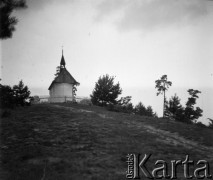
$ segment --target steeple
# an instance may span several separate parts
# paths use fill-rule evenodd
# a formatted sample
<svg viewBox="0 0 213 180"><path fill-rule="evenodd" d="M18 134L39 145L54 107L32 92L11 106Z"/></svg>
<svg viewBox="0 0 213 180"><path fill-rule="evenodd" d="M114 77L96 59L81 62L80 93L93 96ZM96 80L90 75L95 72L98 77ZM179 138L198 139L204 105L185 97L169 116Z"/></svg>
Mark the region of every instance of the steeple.
<svg viewBox="0 0 213 180"><path fill-rule="evenodd" d="M65 68L66 62L65 64L65 60L63 54L63 47L62 49L62 55L60 65L61 66Z"/></svg>

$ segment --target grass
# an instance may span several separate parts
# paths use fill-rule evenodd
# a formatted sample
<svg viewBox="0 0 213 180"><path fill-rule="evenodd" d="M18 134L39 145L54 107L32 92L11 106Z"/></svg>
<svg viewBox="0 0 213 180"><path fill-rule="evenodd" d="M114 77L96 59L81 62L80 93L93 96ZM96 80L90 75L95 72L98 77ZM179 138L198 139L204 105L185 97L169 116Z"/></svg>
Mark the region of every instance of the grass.
<svg viewBox="0 0 213 180"><path fill-rule="evenodd" d="M147 167L154 168L154 162L160 158L168 162L172 160L184 160L186 155L189 154L190 158L196 161L200 159L207 159L213 167L213 131L209 129L162 119L145 117L120 113L110 112L100 107L72 104L41 104L23 108L19 108L12 110L10 115L1 119L1 170L0 179L23 180L51 180L92 179L125 179L127 170L126 155L130 153L153 154ZM181 169L178 173L179 179L184 179Z"/></svg>

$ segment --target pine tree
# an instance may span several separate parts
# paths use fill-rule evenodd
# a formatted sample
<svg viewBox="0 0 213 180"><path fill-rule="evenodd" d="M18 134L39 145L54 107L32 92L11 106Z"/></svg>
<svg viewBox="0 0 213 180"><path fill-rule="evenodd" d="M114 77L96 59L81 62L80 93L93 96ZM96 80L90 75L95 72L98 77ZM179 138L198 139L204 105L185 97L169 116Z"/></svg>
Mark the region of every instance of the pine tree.
<svg viewBox="0 0 213 180"><path fill-rule="evenodd" d="M163 118L165 115L165 108L166 100L166 96L165 94L169 87L170 86L172 85L172 82L167 80L167 75L163 75L160 79L155 81L156 85L155 88L157 88L157 97L159 94L163 94L164 98L163 105Z"/></svg>
<svg viewBox="0 0 213 180"><path fill-rule="evenodd" d="M93 91L91 96L91 100L94 105L103 106L105 106L109 104L114 104L114 105L118 103L117 97L121 94L122 90L120 87L119 81L117 84L114 84L114 78L113 76L111 77L107 74L99 78L97 82L96 81L95 87Z"/></svg>
<svg viewBox="0 0 213 180"><path fill-rule="evenodd" d="M147 113L147 116L156 117L157 117L156 113L153 112L152 106L148 106L146 109Z"/></svg>
<svg viewBox="0 0 213 180"><path fill-rule="evenodd" d="M197 98L199 98L198 95L198 94L202 92L201 91L192 89L190 89L187 91L191 97L189 97L187 102L186 105L184 116L185 116L185 120L192 123L193 122L197 120L198 118L202 116L202 114L203 110L201 108L197 107L195 108L194 106L196 103Z"/></svg>
<svg viewBox="0 0 213 180"><path fill-rule="evenodd" d="M21 80L18 85L13 86L13 90L14 94L15 102L16 105L20 105L23 106L29 104L30 98L30 92L27 86L25 86L22 80Z"/></svg>
<svg viewBox="0 0 213 180"><path fill-rule="evenodd" d="M153 112L153 110L151 106L148 106L147 108L142 104L144 103L140 102L135 106L134 110L135 114L141 115L142 116L146 116L157 117L157 114Z"/></svg>
<svg viewBox="0 0 213 180"><path fill-rule="evenodd" d="M180 99L181 100L176 94L170 98L169 102L166 103L165 110L165 116L170 118L171 119L177 120L182 121L180 120L184 118L184 109L180 103Z"/></svg>
<svg viewBox="0 0 213 180"><path fill-rule="evenodd" d="M134 109L135 113L136 114L146 116L147 115L147 111L145 106L144 106L142 102L139 102L135 107L135 111Z"/></svg>

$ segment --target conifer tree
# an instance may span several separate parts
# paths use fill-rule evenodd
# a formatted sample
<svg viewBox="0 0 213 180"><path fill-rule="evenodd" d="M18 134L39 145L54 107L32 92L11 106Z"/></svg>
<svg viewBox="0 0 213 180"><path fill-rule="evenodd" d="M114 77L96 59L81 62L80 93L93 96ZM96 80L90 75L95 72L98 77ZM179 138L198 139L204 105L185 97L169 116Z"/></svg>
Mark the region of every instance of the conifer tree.
<svg viewBox="0 0 213 180"><path fill-rule="evenodd" d="M167 89L168 91L169 86L173 85L172 84L172 82L167 80L167 75L163 75L160 79L155 81L156 85L155 88L157 88L157 97L159 94L163 94L164 98L163 105L163 118L165 115L165 108L166 98L166 94L165 96Z"/></svg>
<svg viewBox="0 0 213 180"><path fill-rule="evenodd" d="M100 77L99 78L97 82L96 81L95 87L93 91L91 96L91 100L94 105L103 106L105 106L109 104L114 104L114 105L118 103L118 99L117 101L118 96L122 93L122 88L121 90L119 82L116 84L114 84L114 78L112 75L111 77L107 74Z"/></svg>
<svg viewBox="0 0 213 180"><path fill-rule="evenodd" d="M22 80L21 80L18 85L14 85L13 88L14 96L15 100L15 104L18 105L19 105L23 106L28 104L30 100L30 92L27 86L25 86Z"/></svg>
<svg viewBox="0 0 213 180"><path fill-rule="evenodd" d="M144 106L142 102L139 102L135 107L135 114L146 116L146 107Z"/></svg>
<svg viewBox="0 0 213 180"><path fill-rule="evenodd" d="M185 114L185 118L189 123L193 123L192 122L197 120L198 118L202 116L202 114L203 110L199 107L197 107L195 108L194 106L196 103L197 98L199 98L198 94L202 92L201 91L192 89L190 89L187 91L191 97L188 98L188 102L187 100L184 116Z"/></svg>
<svg viewBox="0 0 213 180"><path fill-rule="evenodd" d="M166 103L165 108L165 116L175 120L177 120L182 121L180 120L184 119L184 109L180 103L180 99L176 94L170 98L169 102Z"/></svg>
<svg viewBox="0 0 213 180"><path fill-rule="evenodd" d="M156 117L157 117L157 114L153 112L152 106L148 106L146 109L147 113L147 116Z"/></svg>

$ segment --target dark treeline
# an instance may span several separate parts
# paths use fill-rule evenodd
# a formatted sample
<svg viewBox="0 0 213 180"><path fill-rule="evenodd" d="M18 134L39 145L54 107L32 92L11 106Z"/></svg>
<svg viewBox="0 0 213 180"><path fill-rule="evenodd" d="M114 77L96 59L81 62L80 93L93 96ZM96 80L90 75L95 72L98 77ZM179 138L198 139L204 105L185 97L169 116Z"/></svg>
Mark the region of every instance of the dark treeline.
<svg viewBox="0 0 213 180"><path fill-rule="evenodd" d="M0 107L3 108L13 108L17 106L23 106L30 105L30 101L32 98L30 96L30 92L27 86L25 86L22 80L21 80L18 85L14 85L13 87L7 86L9 85L4 85L0 84Z"/></svg>
<svg viewBox="0 0 213 180"><path fill-rule="evenodd" d="M95 85L95 87L91 95L90 94L92 104L94 105L106 107L110 111L111 111L136 114L140 115L145 116L157 117L157 114L153 110L151 106L146 106L140 101L135 107L131 102L131 96L122 97L118 100L118 96L122 94L122 90L119 83L114 83L114 76L111 77L107 74L99 78ZM155 87L157 90L157 95L162 94L164 98L163 103L163 117L168 118L172 120L183 122L183 123L194 124L201 126L206 127L205 125L197 121L202 115L203 111L200 107L196 107L196 102L199 97L198 94L202 93L198 90L190 89L188 90L189 96L185 106L181 105L180 99L176 94L167 101L166 92L172 84L172 82L168 80L167 75L163 75L161 78L155 81L156 85ZM210 123L208 127L213 127L213 120L209 118Z"/></svg>
<svg viewBox="0 0 213 180"><path fill-rule="evenodd" d="M91 98L92 104L94 105L106 107L109 111L121 112L126 113L132 113L144 116L148 116L157 117L157 115L153 110L151 106L146 107L140 102L134 107L132 103L131 102L131 96L121 97L119 100L118 97L122 92L119 82L118 83L114 83L114 78L112 75L111 77L107 74L99 78L95 85L95 87L92 93Z"/></svg>

